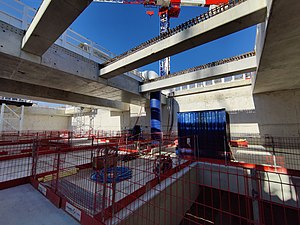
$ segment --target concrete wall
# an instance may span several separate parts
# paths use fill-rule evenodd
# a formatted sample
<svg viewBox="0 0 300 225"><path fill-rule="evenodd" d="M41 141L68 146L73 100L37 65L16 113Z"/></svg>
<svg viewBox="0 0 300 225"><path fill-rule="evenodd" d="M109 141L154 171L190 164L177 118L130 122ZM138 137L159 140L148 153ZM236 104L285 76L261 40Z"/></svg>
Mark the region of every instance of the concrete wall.
<svg viewBox="0 0 300 225"><path fill-rule="evenodd" d="M150 133L151 131L151 116L150 109L149 105L141 109L141 106L131 105L130 106L130 111L128 112L121 112L123 113L115 112L111 113L114 115L120 115L121 119L121 129L130 129L134 127L134 125L140 125L143 132L146 133ZM161 121L162 130L165 134L167 130L167 128L170 126L171 122L171 116L169 108L170 100L167 100L167 104L163 104L162 106ZM175 118L176 117L176 113L175 112L174 117ZM168 125L168 119L169 121L169 126ZM169 119L170 116L170 121Z"/></svg>
<svg viewBox="0 0 300 225"><path fill-rule="evenodd" d="M257 121L253 117L253 112L255 105L251 93L251 86L245 86L241 87L214 91L176 97L175 96L176 103L177 101L178 112L198 111L203 110L207 110L220 109L225 108L228 112L230 116L230 129L232 133L259 133L259 129ZM177 128L177 120L175 125Z"/></svg>
<svg viewBox="0 0 300 225"><path fill-rule="evenodd" d="M174 98L174 114L173 131L177 131L177 112L181 112L205 110L225 108L228 112L230 117L230 125L231 133L247 133L255 134L294 137L300 137L300 89L258 94L252 95L251 85L201 93L189 95L178 96ZM144 132L150 132L150 107L142 108L140 106L130 105L130 111L120 112L114 112L103 109L98 109L98 113L94 120L95 130L121 130L131 128L136 124L141 125ZM25 107L24 130L60 130L69 129L71 118L61 109L57 109L37 107ZM167 104L162 106L162 127L164 131L171 126L170 99L168 99Z"/></svg>
<svg viewBox="0 0 300 225"><path fill-rule="evenodd" d="M177 132L177 112L182 112L206 110L220 109L225 108L229 114L230 120L230 133L254 134L280 136L283 137L300 137L300 89L275 92L258 94L253 95L250 83L247 85L224 89L212 90L205 92L183 95L174 97L173 126L173 131ZM120 112L111 112L107 110L99 110L95 120L95 129L104 130L120 130L132 128L136 124L140 125L145 132L150 132L150 111L149 106L144 109L139 106L130 105L130 111ZM165 133L171 126L172 116L170 112L170 105L172 100L168 99L167 104L162 106L162 129Z"/></svg>
<svg viewBox="0 0 300 225"><path fill-rule="evenodd" d="M199 196L199 192L197 172L195 168L196 164L194 164L173 175L173 178L169 178L145 194L127 207L129 210L124 209L117 214L118 221L112 221L112 224L119 222L118 224L130 224L134 225L149 224L171 224L173 225L180 224L187 210L189 210L194 200ZM186 199L190 199L192 201L186 201ZM123 220L120 223L119 218ZM187 179L190 182L186 182ZM136 213L132 213L133 210Z"/></svg>
<svg viewBox="0 0 300 225"><path fill-rule="evenodd" d="M96 128L107 130L117 129L118 130L123 130L130 129L134 127L134 125L140 125L143 131L149 133L150 131L150 108L148 107L144 108L144 107L134 105L130 105L130 111L119 112L113 111L115 112L109 112L109 111L103 114L103 112L98 110L98 114L102 114L96 117L100 117L104 120L102 124L97 124L96 126L96 120L95 122Z"/></svg>
<svg viewBox="0 0 300 225"><path fill-rule="evenodd" d="M300 89L258 94L252 95L251 86L243 86L234 88L208 92L200 93L192 95L187 95L175 97L177 108L174 113L181 112L205 110L218 109L224 108L228 111L230 118L230 127L231 133L236 133L255 134L294 137L300 137ZM176 130L177 121L174 124Z"/></svg>
<svg viewBox="0 0 300 225"><path fill-rule="evenodd" d="M300 137L300 89L295 90L291 90L261 94L257 94L253 97L255 105L256 111L256 116L259 124L260 132L263 134L268 134L276 136Z"/></svg>
<svg viewBox="0 0 300 225"><path fill-rule="evenodd" d="M65 109L56 108L40 107L25 107L24 111L23 128L24 131L28 130L33 131L56 130L65 130L69 129L71 119L70 115L65 115ZM5 109L4 119L17 129L19 129L19 124L20 126L19 120L12 112L7 109ZM17 115L21 115L21 108L13 106L8 106L11 110L15 111ZM4 124L4 131L14 131L10 125Z"/></svg>
<svg viewBox="0 0 300 225"><path fill-rule="evenodd" d="M69 117L64 116L50 115L24 115L24 123L23 130L34 130L38 131L51 130L67 130L69 126Z"/></svg>
<svg viewBox="0 0 300 225"><path fill-rule="evenodd" d="M26 107L24 111L24 121L23 130L35 130L39 131L48 130L66 130L70 127L70 123L71 119L70 116L65 114L65 109L63 108L58 108L38 107Z"/></svg>
<svg viewBox="0 0 300 225"><path fill-rule="evenodd" d="M213 198L213 203L206 202L207 209L211 203L216 209L221 201L237 201L237 199L230 197L229 193L235 193L242 197L245 196L253 203L244 207L253 207L253 219L250 214L248 219L252 219L257 222L263 221L263 215L260 215L257 204L263 201L292 207L294 212L291 211L291 218L296 218L292 216L297 216L297 208L299 208L297 191L299 184L299 180L288 175L275 172L265 172L252 169L201 162L196 162L174 175L172 179L168 179L162 182L161 185L152 189L122 210L116 214L114 218L106 222L110 224L180 224L187 210L191 207L193 203L198 202L198 206L196 206L198 210L205 209L201 204L201 200L196 200L199 194L205 194L200 192L199 186L209 188L212 194L216 191L220 198ZM216 224L226 224L232 224L228 218L228 213L219 214L216 210L212 220ZM220 209L226 211L227 203L223 203ZM288 224L292 224L292 219L288 218ZM243 204L241 199L235 204ZM265 221L269 221L269 218L264 218ZM204 214L204 219L207 219Z"/></svg>
<svg viewBox="0 0 300 225"><path fill-rule="evenodd" d="M116 131L120 131L121 127L121 118L123 117L122 112L112 112L108 110L104 109L98 109L97 115L95 116L94 123L94 129L97 130Z"/></svg>
<svg viewBox="0 0 300 225"><path fill-rule="evenodd" d="M297 204L298 195L297 190L299 186L299 179L296 178L289 175L272 172L258 171L255 169L245 169L238 167L221 165L202 162L198 162L196 169L199 177L198 184L234 193L244 195L252 195L252 189L257 189L261 199L300 208L299 204ZM254 179L257 182L253 182Z"/></svg>

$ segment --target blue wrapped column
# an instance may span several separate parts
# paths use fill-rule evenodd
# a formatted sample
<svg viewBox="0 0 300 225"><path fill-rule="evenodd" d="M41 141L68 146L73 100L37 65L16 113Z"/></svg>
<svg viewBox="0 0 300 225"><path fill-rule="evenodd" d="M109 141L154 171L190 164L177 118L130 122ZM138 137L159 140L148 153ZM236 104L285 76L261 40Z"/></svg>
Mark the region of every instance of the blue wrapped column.
<svg viewBox="0 0 300 225"><path fill-rule="evenodd" d="M151 139L154 140L158 141L161 140L161 95L160 91L156 91L158 92L154 92L150 93L150 100L151 118Z"/></svg>

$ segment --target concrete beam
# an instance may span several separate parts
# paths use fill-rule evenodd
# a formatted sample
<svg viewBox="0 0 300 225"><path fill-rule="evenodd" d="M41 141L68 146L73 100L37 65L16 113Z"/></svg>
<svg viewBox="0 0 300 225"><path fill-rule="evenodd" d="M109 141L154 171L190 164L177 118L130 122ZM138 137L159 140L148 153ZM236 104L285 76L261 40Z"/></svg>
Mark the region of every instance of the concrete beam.
<svg viewBox="0 0 300 225"><path fill-rule="evenodd" d="M255 81L253 85L253 93L258 94L258 93L271 92L283 90L298 89L300 88L300 78L299 74L300 68L300 27L299 23L300 19L300 15L299 11L300 7L300 1L298 0L283 1L277 0L268 0L270 7L270 13L268 19L259 28L257 33L256 46L257 52L261 54L259 65Z"/></svg>
<svg viewBox="0 0 300 225"><path fill-rule="evenodd" d="M189 84L211 80L239 74L244 73L255 71L257 66L256 63L256 57L254 56L252 57L246 58L228 63L209 68L199 70L168 78L144 84L140 86L140 92L149 92L168 89Z"/></svg>
<svg viewBox="0 0 300 225"><path fill-rule="evenodd" d="M197 24L185 30L175 34L147 47L129 55L106 66L100 70L100 76L104 78L110 78L151 63L161 59L187 50L212 41L230 34L241 30L264 21L266 16L267 5L265 0L250 0L252 1L247 1L240 4L211 18Z"/></svg>
<svg viewBox="0 0 300 225"><path fill-rule="evenodd" d="M42 57L39 57L21 50L21 44L24 33L23 31L8 24L0 21L0 25L2 32L0 32L0 78L15 80L26 84L30 84L57 89L68 92L80 94L84 96L92 96L96 98L108 99L114 101L139 105L143 104L147 101L139 92L139 81L123 75L107 80L98 77L99 71L99 65L95 62L69 50L61 47L55 44L50 47Z"/></svg>
<svg viewBox="0 0 300 225"><path fill-rule="evenodd" d="M59 37L89 5L93 0L44 0L32 22L27 31L23 39L22 46L23 50L36 55L40 56L44 54L47 50Z"/></svg>
<svg viewBox="0 0 300 225"><path fill-rule="evenodd" d="M238 80L240 81L228 82L201 87L193 88L184 90L176 91L174 92L173 97L177 97L189 95L195 95L201 93L211 92L215 92L228 89L232 89L240 87L249 86L251 85L251 80Z"/></svg>
<svg viewBox="0 0 300 225"><path fill-rule="evenodd" d="M47 101L59 103L84 106L91 107L89 106L98 107L103 107L111 109L116 109L122 111L129 111L129 104L117 101L110 100L76 93L37 85L25 83L8 79L0 78L0 93L11 96L14 95L21 97L29 98L34 100Z"/></svg>

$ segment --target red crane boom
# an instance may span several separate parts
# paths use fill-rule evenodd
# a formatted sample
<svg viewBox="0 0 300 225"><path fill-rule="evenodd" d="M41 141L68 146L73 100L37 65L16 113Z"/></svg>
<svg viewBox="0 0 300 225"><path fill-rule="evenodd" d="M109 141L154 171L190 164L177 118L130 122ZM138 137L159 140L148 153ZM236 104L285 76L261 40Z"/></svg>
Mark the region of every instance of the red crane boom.
<svg viewBox="0 0 300 225"><path fill-rule="evenodd" d="M217 5L229 3L229 0L94 0L94 2L112 3L125 4L141 4L145 6L156 6L161 7L159 11L165 11L167 8L168 10L169 17L178 17L178 16L180 12L180 7L183 6L197 6L206 7L212 5Z"/></svg>

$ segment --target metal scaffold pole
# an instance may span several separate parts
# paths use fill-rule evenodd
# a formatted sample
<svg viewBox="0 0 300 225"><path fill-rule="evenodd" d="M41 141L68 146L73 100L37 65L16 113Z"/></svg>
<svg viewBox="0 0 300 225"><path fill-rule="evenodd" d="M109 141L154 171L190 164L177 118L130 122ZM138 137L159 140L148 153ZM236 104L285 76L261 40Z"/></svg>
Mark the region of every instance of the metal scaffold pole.
<svg viewBox="0 0 300 225"><path fill-rule="evenodd" d="M0 121L0 133L2 133L3 129L4 111L5 104L3 103L1 106Z"/></svg>
<svg viewBox="0 0 300 225"><path fill-rule="evenodd" d="M19 135L21 136L22 131L23 131L24 117L24 105L22 105L21 108L20 118L19 129Z"/></svg>

